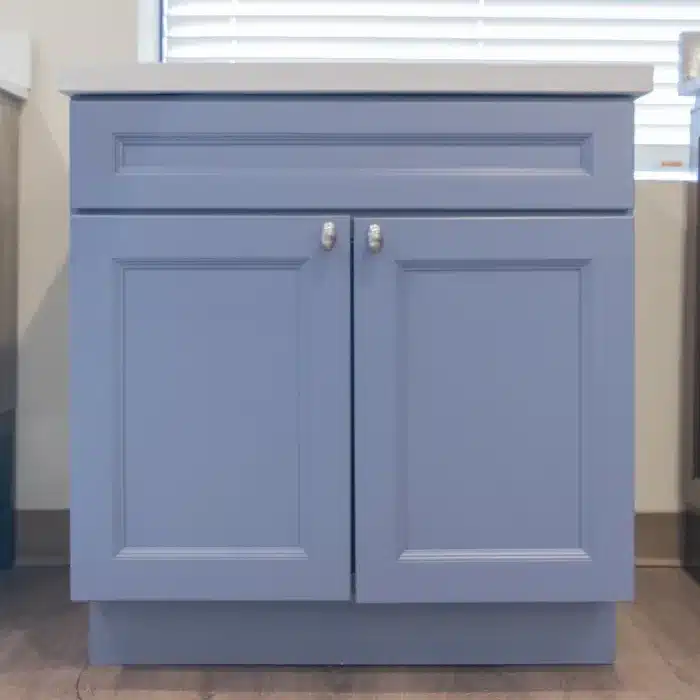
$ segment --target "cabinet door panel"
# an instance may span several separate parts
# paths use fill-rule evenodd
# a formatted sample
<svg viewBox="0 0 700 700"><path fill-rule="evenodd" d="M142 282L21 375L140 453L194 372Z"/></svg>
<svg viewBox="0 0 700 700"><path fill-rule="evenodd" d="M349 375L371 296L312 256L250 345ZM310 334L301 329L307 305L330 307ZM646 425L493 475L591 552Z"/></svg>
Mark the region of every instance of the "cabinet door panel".
<svg viewBox="0 0 700 700"><path fill-rule="evenodd" d="M633 455L633 232L631 218L512 218L358 220L356 224L355 295L355 478L357 597L360 602L522 601L589 601L627 599L632 592ZM380 224L385 247L375 255L368 250L365 231L372 222Z"/></svg>
<svg viewBox="0 0 700 700"><path fill-rule="evenodd" d="M74 217L71 260L72 332L72 586L74 598L94 600L159 599L279 600L302 599L348 600L350 587L349 219L335 219L339 240L332 251L320 247L322 219L306 217Z"/></svg>

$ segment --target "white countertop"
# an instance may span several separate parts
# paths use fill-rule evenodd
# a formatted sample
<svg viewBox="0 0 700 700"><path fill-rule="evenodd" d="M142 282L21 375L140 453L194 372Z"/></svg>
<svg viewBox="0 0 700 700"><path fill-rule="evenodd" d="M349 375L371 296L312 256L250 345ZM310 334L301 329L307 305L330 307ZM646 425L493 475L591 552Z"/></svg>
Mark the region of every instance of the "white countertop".
<svg viewBox="0 0 700 700"><path fill-rule="evenodd" d="M83 67L68 72L59 83L63 94L257 93L384 93L418 94L425 93L479 94L619 94L642 96L653 89L653 69L651 65L612 63L432 62L265 63L147 63L105 67Z"/></svg>
<svg viewBox="0 0 700 700"><path fill-rule="evenodd" d="M29 36L18 32L0 32L0 91L24 100L28 97L31 84L31 54Z"/></svg>

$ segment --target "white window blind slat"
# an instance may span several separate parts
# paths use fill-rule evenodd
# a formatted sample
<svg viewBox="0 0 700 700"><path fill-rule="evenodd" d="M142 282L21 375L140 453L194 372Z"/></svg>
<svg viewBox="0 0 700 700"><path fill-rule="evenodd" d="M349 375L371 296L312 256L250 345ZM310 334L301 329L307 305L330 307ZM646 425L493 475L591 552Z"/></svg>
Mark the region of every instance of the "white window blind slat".
<svg viewBox="0 0 700 700"><path fill-rule="evenodd" d="M581 19L590 18L596 20L619 19L626 20L632 18L638 21L684 21L700 20L700 7L695 0L605 0L580 0L576 2L536 0L509 1L501 0L340 0L333 2L326 0L166 0L166 11L169 16L233 16L350 17L354 16L391 18L399 16L424 18L443 17L506 18Z"/></svg>
<svg viewBox="0 0 700 700"><path fill-rule="evenodd" d="M360 53L363 60L462 60L466 57L478 58L478 47L475 42L470 51L463 42L443 40L400 40L379 42L362 38L340 41L336 39L317 39L301 42L293 39L257 38L253 41L237 40L236 60L257 61L354 61ZM198 40L177 42L170 53L168 60L205 61L230 61L230 41L218 39L208 42L205 48Z"/></svg>
<svg viewBox="0 0 700 700"><path fill-rule="evenodd" d="M365 60L613 61L653 63L655 91L636 102L637 169L660 170L670 161L689 161L691 99L677 96L677 45L680 31L700 30L700 4L699 0L468 0L228 0L163 0L163 61L342 61Z"/></svg>

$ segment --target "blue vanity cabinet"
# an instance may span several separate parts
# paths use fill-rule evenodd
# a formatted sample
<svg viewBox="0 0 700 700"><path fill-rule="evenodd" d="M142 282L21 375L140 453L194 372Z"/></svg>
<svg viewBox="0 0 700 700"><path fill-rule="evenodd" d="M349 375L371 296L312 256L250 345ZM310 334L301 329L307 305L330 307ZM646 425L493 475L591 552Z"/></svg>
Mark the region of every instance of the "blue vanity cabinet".
<svg viewBox="0 0 700 700"><path fill-rule="evenodd" d="M609 663L615 656L615 602L631 598L633 573L634 366L633 97L613 84L605 93L383 93L235 92L167 91L74 94L71 105L70 399L71 403L71 594L90 603L90 660L96 664L407 665ZM171 82L182 68L167 65L138 69ZM242 64L215 68L233 76L250 69ZM407 67L411 78L433 68ZM349 64L338 71L371 70Z"/></svg>
<svg viewBox="0 0 700 700"><path fill-rule="evenodd" d="M448 218L376 218L355 220L354 336L356 596L360 603L616 601L631 598L633 571L633 249L633 222L630 216L517 216Z"/></svg>
<svg viewBox="0 0 700 700"><path fill-rule="evenodd" d="M77 600L349 600L351 583L350 344L350 222L348 217L294 216L77 216L73 216L71 249L72 595Z"/></svg>

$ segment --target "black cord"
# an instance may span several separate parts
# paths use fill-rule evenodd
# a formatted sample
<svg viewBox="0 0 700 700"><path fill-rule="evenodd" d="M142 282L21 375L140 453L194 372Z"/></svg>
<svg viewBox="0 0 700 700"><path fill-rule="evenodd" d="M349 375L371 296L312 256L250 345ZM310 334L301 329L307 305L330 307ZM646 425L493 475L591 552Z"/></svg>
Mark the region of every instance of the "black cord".
<svg viewBox="0 0 700 700"><path fill-rule="evenodd" d="M86 659L82 667L79 672L75 682L75 694L76 700L84 700L80 690L80 683L84 674L88 667L90 662Z"/></svg>

